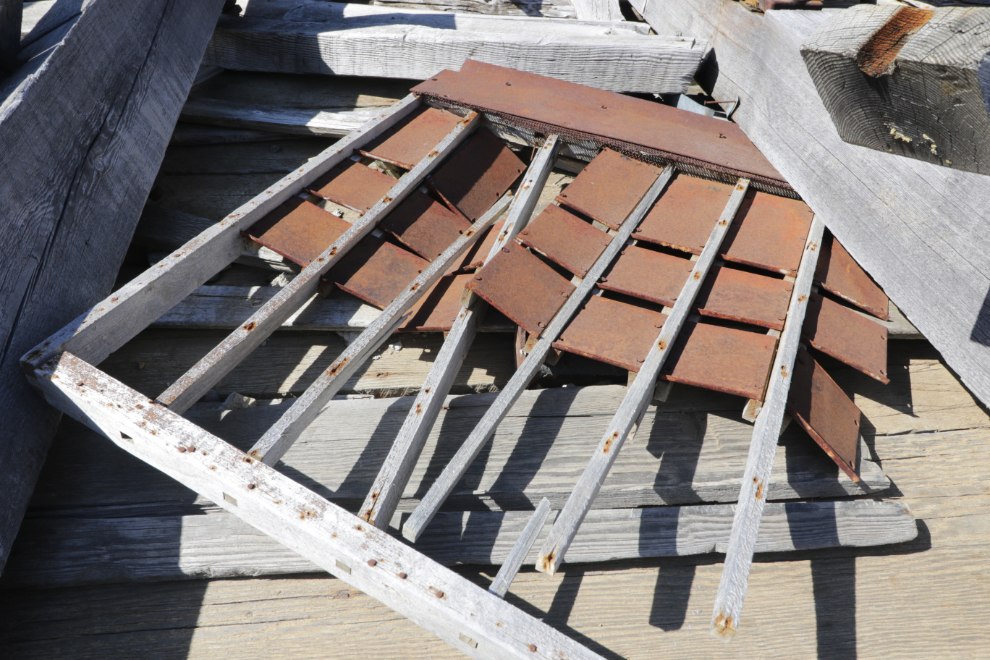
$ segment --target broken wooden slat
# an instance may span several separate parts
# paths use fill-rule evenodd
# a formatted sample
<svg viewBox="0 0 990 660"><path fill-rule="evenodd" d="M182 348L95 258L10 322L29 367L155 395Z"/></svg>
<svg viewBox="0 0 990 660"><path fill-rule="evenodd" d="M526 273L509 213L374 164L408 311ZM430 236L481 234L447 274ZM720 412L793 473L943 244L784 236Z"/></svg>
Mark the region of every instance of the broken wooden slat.
<svg viewBox="0 0 990 660"><path fill-rule="evenodd" d="M777 444L790 388L806 310L824 230L824 221L816 215L812 222L794 284L784 329L781 334L763 406L754 426L752 444L743 477L731 535L712 617L712 632L725 639L731 638L738 627L756 540L766 499L765 489L772 469L774 452Z"/></svg>
<svg viewBox="0 0 990 660"><path fill-rule="evenodd" d="M420 504L403 526L402 533L405 538L415 542L491 436L497 427L542 365L552 345L593 289L597 281L626 244L636 227L659 196L673 174L673 167L667 166L617 232L599 259L546 328L512 378L431 487Z"/></svg>
<svg viewBox="0 0 990 660"><path fill-rule="evenodd" d="M471 302L458 316L399 431L393 444L360 510L360 515L376 527L385 528L390 521L450 389L485 314L487 306L481 299ZM494 256L526 226L547 180L561 146L558 136L549 136L534 158L516 194L504 225L485 257L486 262Z"/></svg>
<svg viewBox="0 0 990 660"><path fill-rule="evenodd" d="M467 116L438 146L433 153L400 179L390 191L314 261L251 317L247 323L236 330L225 340L169 387L158 399L172 410L184 411L210 389L299 308L317 291L320 277L343 258L363 237L371 233L379 219L385 215L394 204L398 204L421 183L435 165L458 146L469 134L478 121L477 114Z"/></svg>
<svg viewBox="0 0 990 660"><path fill-rule="evenodd" d="M503 598L542 530L551 512L549 500L543 498L527 523L506 559L489 587L490 592Z"/></svg>
<svg viewBox="0 0 990 660"><path fill-rule="evenodd" d="M628 435L634 426L640 423L647 407L652 400L658 376L694 304L695 299L747 194L749 180L740 179L713 229L698 261L694 262L693 274L688 278L644 362L587 466L543 545L536 564L537 570L553 574L560 566L568 549Z"/></svg>

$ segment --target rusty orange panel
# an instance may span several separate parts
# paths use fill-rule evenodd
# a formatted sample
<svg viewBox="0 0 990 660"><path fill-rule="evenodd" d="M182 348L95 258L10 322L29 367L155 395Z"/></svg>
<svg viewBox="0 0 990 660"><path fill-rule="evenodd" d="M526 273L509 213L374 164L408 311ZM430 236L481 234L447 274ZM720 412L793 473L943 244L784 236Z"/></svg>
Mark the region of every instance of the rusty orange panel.
<svg viewBox="0 0 990 660"><path fill-rule="evenodd" d="M469 141L443 164L427 181L428 185L451 206L473 223L485 213L506 192L525 170L525 165L492 131L482 128Z"/></svg>
<svg viewBox="0 0 990 660"><path fill-rule="evenodd" d="M427 108L413 114L372 142L360 154L410 170L430 153L454 128L462 118L450 112L434 108Z"/></svg>
<svg viewBox="0 0 990 660"><path fill-rule="evenodd" d="M366 212L388 193L391 188L397 184L397 180L387 175L357 162L349 161L331 169L328 173L310 185L309 191L317 196L362 213Z"/></svg>
<svg viewBox="0 0 990 660"><path fill-rule="evenodd" d="M739 210L723 243L721 255L725 260L795 276L802 255L811 224L813 213L803 201L781 197L762 192L750 190Z"/></svg>
<svg viewBox="0 0 990 660"><path fill-rule="evenodd" d="M331 269L324 279L343 290L377 307L383 309L428 266L429 262L376 236L368 236L362 240L344 256L342 260Z"/></svg>
<svg viewBox="0 0 990 660"><path fill-rule="evenodd" d="M855 481L860 480L855 467L859 465L860 437L860 410L806 350L799 349L795 362L794 371L787 404L788 411L837 464L844 471Z"/></svg>
<svg viewBox="0 0 990 660"><path fill-rule="evenodd" d="M448 275L441 278L414 306L407 322L401 326L400 331L431 332L445 332L449 331L457 317L464 309L461 305L461 297L465 283L471 279L471 274Z"/></svg>
<svg viewBox="0 0 990 660"><path fill-rule="evenodd" d="M689 176L680 172L670 184L638 228L635 238L641 240L697 254L701 253L735 186Z"/></svg>
<svg viewBox="0 0 990 660"><path fill-rule="evenodd" d="M673 306L694 265L690 260L634 246L630 246L625 248L606 276L601 279L598 285L602 289L614 291L664 305Z"/></svg>
<svg viewBox="0 0 990 660"><path fill-rule="evenodd" d="M484 263L504 226L504 220L496 223L484 231L481 237L471 246L457 263L448 270L447 274L453 274L465 271L472 271L484 265Z"/></svg>
<svg viewBox="0 0 990 660"><path fill-rule="evenodd" d="M487 264L468 281L466 288L474 292L531 334L540 335L575 288L571 283L516 242L511 241Z"/></svg>
<svg viewBox="0 0 990 660"><path fill-rule="evenodd" d="M632 304L593 295L572 320L553 346L558 349L591 358L629 370L638 372L658 335L666 317L663 313Z"/></svg>
<svg viewBox="0 0 990 660"><path fill-rule="evenodd" d="M811 346L851 366L884 383L889 383L887 372L887 327L814 292L810 297L802 334Z"/></svg>
<svg viewBox="0 0 990 660"><path fill-rule="evenodd" d="M556 198L559 203L571 208L613 229L618 229L660 175L661 169L635 160L605 147Z"/></svg>
<svg viewBox="0 0 990 660"><path fill-rule="evenodd" d="M793 284L782 279L747 272L728 267L723 266L712 269L695 301L701 315L747 323L779 330L783 329Z"/></svg>
<svg viewBox="0 0 990 660"><path fill-rule="evenodd" d="M825 290L857 306L882 320L888 320L888 297L833 236L828 236L823 242L822 248L817 264L815 279Z"/></svg>
<svg viewBox="0 0 990 660"><path fill-rule="evenodd" d="M381 221L380 226L382 230L390 232L401 242L417 254L431 261L441 254L465 231L470 228L471 223L418 190L413 192Z"/></svg>
<svg viewBox="0 0 990 660"><path fill-rule="evenodd" d="M304 267L311 263L349 228L350 224L317 206L298 197L293 197L281 205L252 226L244 233L252 239L297 264Z"/></svg>
<svg viewBox="0 0 990 660"><path fill-rule="evenodd" d="M763 333L752 332L705 323L687 322L683 327L672 352L667 360L662 373L668 380L737 395L752 399L762 399L769 369L773 359L776 339Z"/></svg>
<svg viewBox="0 0 990 660"><path fill-rule="evenodd" d="M583 278L611 240L609 235L554 204L549 204L546 209L523 230L519 234L520 243L537 251L569 271Z"/></svg>

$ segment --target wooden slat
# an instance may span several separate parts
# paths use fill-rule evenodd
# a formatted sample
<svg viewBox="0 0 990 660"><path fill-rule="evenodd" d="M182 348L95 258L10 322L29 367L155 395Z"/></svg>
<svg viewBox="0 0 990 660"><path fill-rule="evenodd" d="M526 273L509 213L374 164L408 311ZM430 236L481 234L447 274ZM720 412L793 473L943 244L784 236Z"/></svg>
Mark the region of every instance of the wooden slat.
<svg viewBox="0 0 990 660"><path fill-rule="evenodd" d="M477 113L470 113L437 146L434 150L394 185L391 190L318 257L276 295L250 317L247 323L236 330L159 396L158 400L174 411L183 412L209 390L308 300L316 294L320 279L334 264L338 263L357 242L371 232L392 206L401 203L406 196L415 190L435 166L460 145L479 121Z"/></svg>
<svg viewBox="0 0 990 660"><path fill-rule="evenodd" d="M724 638L731 638L738 627L756 540L766 499L765 489L772 469L774 453L780 433L809 297L824 231L824 222L817 215L812 222L792 292L784 328L781 334L762 409L755 423L751 447L743 477L731 535L713 614L712 632Z"/></svg>
<svg viewBox="0 0 990 660"><path fill-rule="evenodd" d="M373 484L360 510L360 515L377 527L384 528L391 519L446 397L474 339L488 304L479 299L472 302L459 314L446 338L428 375ZM529 222L562 144L557 136L549 136L532 162L518 190L502 229L485 259L486 263Z"/></svg>
<svg viewBox="0 0 990 660"><path fill-rule="evenodd" d="M594 288L595 284L626 244L634 230L672 177L673 167L667 166L613 237L609 245L555 316L501 393L440 475L402 529L403 536L413 542L419 537L517 399L541 367L555 340L563 330Z"/></svg>
<svg viewBox="0 0 990 660"><path fill-rule="evenodd" d="M640 423L647 407L653 398L658 376L670 352L674 347L680 331L692 310L695 299L721 249L722 244L748 191L750 181L740 178L713 229L698 260L693 263L692 271L678 296L645 360L571 495L544 543L536 564L537 570L552 574L559 568L570 545L577 533L629 433Z"/></svg>
<svg viewBox="0 0 990 660"><path fill-rule="evenodd" d="M490 592L504 598L511 584L526 558L529 554L550 515L551 511L549 500L543 498L525 526L494 579L489 587Z"/></svg>

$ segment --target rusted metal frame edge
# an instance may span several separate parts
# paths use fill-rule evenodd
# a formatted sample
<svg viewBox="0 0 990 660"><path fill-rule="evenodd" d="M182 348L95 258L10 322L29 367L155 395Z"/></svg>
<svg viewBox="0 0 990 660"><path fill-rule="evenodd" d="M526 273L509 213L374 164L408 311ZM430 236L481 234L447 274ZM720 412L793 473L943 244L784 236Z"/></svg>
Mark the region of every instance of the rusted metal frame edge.
<svg viewBox="0 0 990 660"><path fill-rule="evenodd" d="M658 376L685 322L693 311L695 300L720 249L723 241L744 199L750 183L748 179L739 179L698 260L693 263L692 272L677 298L640 370L629 387L624 398L551 530L539 554L536 565L537 570L552 574L560 567L570 546L631 430L639 424L655 393Z"/></svg>
<svg viewBox="0 0 990 660"><path fill-rule="evenodd" d="M503 599L511 584L536 541L551 513L550 501L544 497L536 509L489 587L490 592Z"/></svg>
<svg viewBox="0 0 990 660"><path fill-rule="evenodd" d="M278 420L256 443L249 452L251 456L273 466L285 453L328 402L357 370L363 366L365 361L391 334L396 327L407 319L407 313L413 306L447 270L449 265L477 241L481 233L501 216L511 202L511 196L505 194L482 216L406 287L386 308L367 329L363 331L303 393Z"/></svg>
<svg viewBox="0 0 990 660"><path fill-rule="evenodd" d="M601 657L554 629L351 514L289 478L109 376L70 353L59 354L37 370L35 379L49 403L110 439L114 444L193 490L351 586L368 594L470 657L533 659L535 649L546 656L593 660Z"/></svg>
<svg viewBox="0 0 990 660"><path fill-rule="evenodd" d="M172 253L168 260L150 268L27 353L22 359L30 379L34 370L56 355L68 351L92 363L100 362L151 324L215 274L241 256L247 243L240 233L348 157L357 149L398 123L422 104L419 98L409 95L280 180Z"/></svg>
<svg viewBox="0 0 990 660"><path fill-rule="evenodd" d="M766 493L787 401L794 366L824 230L824 223L817 215L812 222L792 292L784 327L779 340L763 407L755 423L751 443L712 617L711 632L726 640L730 639L738 627L763 510L766 500Z"/></svg>
<svg viewBox="0 0 990 660"><path fill-rule="evenodd" d="M188 409L275 331L290 316L317 293L320 277L344 257L351 248L374 230L379 220L414 191L437 164L460 144L480 122L479 114L469 114L412 170L407 173L367 212L363 215L328 248L218 345L175 381L158 399L172 410L181 413Z"/></svg>
<svg viewBox="0 0 990 660"><path fill-rule="evenodd" d="M457 316L381 468L359 511L362 517L381 529L387 528L448 393L468 351L473 342L488 304L478 298ZM549 136L531 163L509 209L505 223L485 261L492 259L506 242L511 241L528 223L558 155L562 143L557 136Z"/></svg>
<svg viewBox="0 0 990 660"><path fill-rule="evenodd" d="M671 179L674 171L673 166L667 166L623 224L595 263L551 321L522 364L514 373L500 394L486 412L403 525L402 535L413 543L420 536L510 409L542 366L554 342L580 308L589 294L596 288L596 283L630 240L632 234Z"/></svg>

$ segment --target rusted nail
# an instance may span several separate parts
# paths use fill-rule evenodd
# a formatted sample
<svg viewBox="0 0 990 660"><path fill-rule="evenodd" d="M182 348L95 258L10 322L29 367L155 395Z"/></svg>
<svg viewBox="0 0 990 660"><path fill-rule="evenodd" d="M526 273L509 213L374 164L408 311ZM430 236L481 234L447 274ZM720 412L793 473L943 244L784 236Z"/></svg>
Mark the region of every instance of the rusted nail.
<svg viewBox="0 0 990 660"><path fill-rule="evenodd" d="M534 644L528 644L527 647L530 651L535 653L537 650L537 646Z"/></svg>
<svg viewBox="0 0 990 660"><path fill-rule="evenodd" d="M397 574L398 577L403 580L407 579L407 575L405 572L401 572Z"/></svg>
<svg viewBox="0 0 990 660"><path fill-rule="evenodd" d="M377 561L374 559L369 559L367 563L370 567L374 567L377 565Z"/></svg>
<svg viewBox="0 0 990 660"><path fill-rule="evenodd" d="M182 446L179 446L178 449L179 453L186 453L186 448Z"/></svg>

